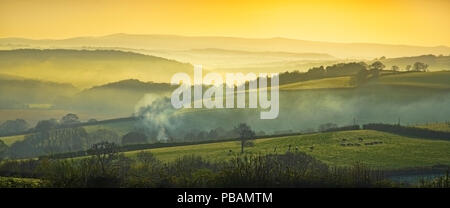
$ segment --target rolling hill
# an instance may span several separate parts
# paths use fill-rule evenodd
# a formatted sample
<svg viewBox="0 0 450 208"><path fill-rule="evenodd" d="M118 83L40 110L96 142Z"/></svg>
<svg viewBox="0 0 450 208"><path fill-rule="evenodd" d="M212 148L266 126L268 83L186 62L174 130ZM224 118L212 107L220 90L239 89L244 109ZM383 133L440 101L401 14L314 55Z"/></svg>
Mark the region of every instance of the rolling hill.
<svg viewBox="0 0 450 208"><path fill-rule="evenodd" d="M371 80L365 85L361 86L361 88L394 87L412 88L411 90L417 89L440 90L446 90L450 89L450 71L422 72L410 72L394 73L387 71L383 71L379 79ZM286 84L280 86L280 90L300 90L323 89L333 89L352 88L357 87L352 82L350 76L343 76L341 77L336 77L317 79Z"/></svg>
<svg viewBox="0 0 450 208"><path fill-rule="evenodd" d="M436 72L415 72L405 73L389 74L382 76L377 80L369 84L376 84L380 86L400 87L404 87L426 89L446 90L450 89L450 71L440 71Z"/></svg>
<svg viewBox="0 0 450 208"><path fill-rule="evenodd" d="M390 69L394 65L398 66L402 70L404 70L407 65L412 65L416 62L421 62L426 64L429 65L428 70L431 71L437 71L450 70L450 56L446 54L445 56L443 55L436 56L431 54L429 55L413 56L409 57L387 58L379 61L386 65L386 69Z"/></svg>
<svg viewBox="0 0 450 208"><path fill-rule="evenodd" d="M276 154L282 154L288 151L302 151L322 161L331 166L349 166L357 162L362 162L374 168L389 170L450 165L450 155L441 154L450 151L450 142L439 140L432 140L425 138L413 138L372 130L354 130L352 131L343 131L320 133L264 138L254 140L254 146L246 147L245 155ZM208 142L204 144L183 144L170 147L155 147L148 149L129 151L124 152L125 156L133 158L138 152L145 151L149 151L163 161L172 161L186 155L195 155L202 156L208 160L213 161L218 161L230 159L240 154L240 145L239 141L219 141L217 142ZM114 130L121 127L121 123L112 123L102 127L97 125L86 126L88 133L97 129L107 129ZM1 138L6 144L10 145L14 142L23 139L23 137L5 137Z"/></svg>
<svg viewBox="0 0 450 208"><path fill-rule="evenodd" d="M137 50L136 52L167 58L190 63L201 64L206 68L216 71L219 68L229 68L232 70L238 68L256 68L251 72L260 72L262 67L269 67L274 65L280 68L284 63L297 62L303 62L307 63L314 62L319 62L336 61L338 59L330 55L322 53L298 53L288 52L266 51L229 50L217 48L206 48L204 49L178 50ZM284 70L288 70L286 68L273 71L271 72L276 72ZM242 70L242 72L246 72L249 70Z"/></svg>
<svg viewBox="0 0 450 208"><path fill-rule="evenodd" d="M351 77L349 76L344 76L342 77L325 78L321 79L311 80L299 82L291 83L283 85L280 86L280 90L300 90L321 89L333 89L350 88L355 86L351 84Z"/></svg>
<svg viewBox="0 0 450 208"><path fill-rule="evenodd" d="M54 118L58 119L68 113L76 113L82 121L94 118L101 120L129 116L134 113L136 105L140 102L144 102L151 97L169 96L174 87L169 84L164 83L142 82L134 79L108 83L83 90L77 88L70 84L59 83L27 79L21 77L0 75L0 93L2 97L0 100L0 123L9 120L14 120L20 118L27 120L33 126L40 120Z"/></svg>
<svg viewBox="0 0 450 208"><path fill-rule="evenodd" d="M418 125L416 127L428 129L437 131L450 132L450 122L446 121L448 122L442 123L430 123Z"/></svg>
<svg viewBox="0 0 450 208"><path fill-rule="evenodd" d="M370 81L367 85L356 87L351 84L351 77L336 77L292 83L280 86L280 111L278 119L268 121L259 119L260 113L258 109L183 109L177 116L177 122L174 128L185 129L211 130L220 126L227 129L231 128L238 122L247 122L258 131L263 131L270 133L281 130L291 130L296 131L316 128L320 125L327 122L333 122L339 125L349 125L354 117L360 123L379 122L396 122L401 117L403 124L434 122L444 122L448 117L448 108L444 108L450 102L448 93L450 72L411 72L407 73L387 73L375 80ZM40 120L52 118L58 119L68 113L75 113L84 121L93 118L100 120L122 117L128 117L137 112L137 107L151 104L155 100L164 96L169 96L173 89L169 84L149 82L143 82L133 79L95 86L53 103L35 103L29 107L46 107L42 104L50 104L51 109L32 109L28 108L14 109L0 109L1 119L12 120L19 118L25 119L33 126ZM9 97L18 97L13 94L9 94ZM122 134L129 130L122 130ZM63 87L55 87L59 89Z"/></svg>
<svg viewBox="0 0 450 208"><path fill-rule="evenodd" d="M57 39L59 40L45 39L37 40L18 38L4 38L0 39L0 44L4 49L19 48L59 48L94 47L117 47L152 50L185 50L211 48L219 48L227 50L266 51L280 51L300 53L326 53L339 58L351 58L358 57L371 58L384 56L389 57L416 56L426 54L450 54L450 48L445 46L427 47L403 45L394 45L367 43L338 43L311 41L283 38L271 38L263 39L249 38L227 37L201 36L151 35L115 34L97 37L77 37L66 39Z"/></svg>
<svg viewBox="0 0 450 208"><path fill-rule="evenodd" d="M93 50L79 50L57 49L52 50L24 49L14 50L0 51L0 73L12 76L20 76L24 78L58 82L70 83L81 88L86 88L114 81L128 79L139 79L144 81L169 82L173 74L180 72L184 72L189 74L193 73L192 65L157 57L129 52L117 51Z"/></svg>
<svg viewBox="0 0 450 208"><path fill-rule="evenodd" d="M358 130L356 131L350 131L323 133L262 139L257 139L254 147L247 147L247 154L258 154L283 153L289 150L289 145L291 145L291 151L295 151L295 146L301 151L305 152L330 165L339 166L348 166L358 161L364 162L372 167L387 169L395 169L439 165L450 165L450 155L443 157L442 153L450 151L450 142L446 141L434 141L422 139L414 139L376 131L366 130ZM232 157L239 152L240 148L239 142L223 142L217 143L151 149L150 151L162 160L173 160L184 155L194 154L203 156L212 160L223 160ZM125 152L126 156L134 156L138 151ZM360 144L360 146L342 146L343 143L347 143ZM365 145L365 143L376 142L381 142L380 144L372 145ZM313 151L309 148L313 146ZM363 139L361 142L359 138Z"/></svg>
<svg viewBox="0 0 450 208"><path fill-rule="evenodd" d="M13 109L36 108L51 108L59 101L75 95L79 90L71 84L37 80L35 79L29 79L17 76L15 76L0 74L0 93L1 97L0 102L0 109Z"/></svg>
<svg viewBox="0 0 450 208"><path fill-rule="evenodd" d="M144 82L134 79L127 80L123 80L93 87L88 89L84 90L72 97L71 101L64 107L84 112L93 112L118 115L118 117L124 117L129 116L134 113L136 106L143 102L146 103L158 97L169 96L175 88L169 84L165 83Z"/></svg>

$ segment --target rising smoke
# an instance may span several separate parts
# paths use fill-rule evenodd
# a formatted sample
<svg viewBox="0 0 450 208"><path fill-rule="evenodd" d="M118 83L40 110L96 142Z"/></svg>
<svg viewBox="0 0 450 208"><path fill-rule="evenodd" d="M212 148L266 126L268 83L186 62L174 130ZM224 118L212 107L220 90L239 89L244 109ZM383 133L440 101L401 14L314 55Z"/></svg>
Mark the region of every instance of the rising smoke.
<svg viewBox="0 0 450 208"><path fill-rule="evenodd" d="M175 129L173 128L179 125L175 116L176 109L173 108L171 104L170 98L157 96L158 95L146 94L142 100L138 104L136 113L141 120L142 124L150 134L156 134L155 137L159 142L166 142L171 139L168 131Z"/></svg>
<svg viewBox="0 0 450 208"><path fill-rule="evenodd" d="M280 113L278 119L268 120L262 120L258 117L260 113L258 109L193 109L181 113L173 108L169 98L152 96L145 98L150 102L143 102L144 104L138 108L137 115L143 118L142 123L158 140L164 142L172 139L177 140L182 138L188 133L194 130L207 132L213 129L221 128L229 130L243 122L248 123L255 131L263 131L268 134L286 130L299 131L315 129L320 125L331 122L340 126L351 125L355 120L357 124L374 123L385 123L396 124L400 118L402 125L412 125L417 123L440 122L450 120L450 94L446 91L418 91L414 89L379 88L375 89L369 88L360 88L362 89L330 90L289 91L280 92Z"/></svg>

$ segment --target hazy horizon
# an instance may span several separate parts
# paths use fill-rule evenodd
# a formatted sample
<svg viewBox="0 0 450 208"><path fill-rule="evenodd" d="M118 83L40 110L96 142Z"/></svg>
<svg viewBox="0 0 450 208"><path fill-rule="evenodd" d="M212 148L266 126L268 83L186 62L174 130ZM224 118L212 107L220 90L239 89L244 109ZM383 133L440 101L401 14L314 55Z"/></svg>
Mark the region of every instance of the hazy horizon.
<svg viewBox="0 0 450 208"><path fill-rule="evenodd" d="M119 33L136 34L173 34L185 36L213 36L228 37L261 38L283 37L291 39L343 43L369 43L426 46L433 46L450 45L449 9L450 1L441 0L421 1L417 0L379 1L368 0L362 1L351 0L339 1L311 1L307 0L297 1L229 1L223 2L199 0L186 2L178 0L142 2L138 0L128 1L58 1L48 0L19 2L6 0L0 9L0 16L2 27L0 37L22 37L36 39L61 39L84 36L100 36Z"/></svg>
<svg viewBox="0 0 450 208"><path fill-rule="evenodd" d="M111 33L100 35L90 35L70 36L57 38L45 37L40 38L19 36L0 36L0 39L24 39L38 41L52 40L59 41L75 39L82 38L99 38L115 36L121 35L138 36L153 36L176 37L201 38L222 38L241 39L264 40L283 39L287 40L304 41L322 43L352 44L365 44L399 46L429 47L433 48L438 47L450 47L450 45L443 44L431 45L405 44L393 43L369 42L342 41L334 41L318 40L306 39L291 37L279 36L257 37L247 37L227 35L186 35L163 33L134 33L119 32L115 33ZM285 52L283 51L274 51L277 52ZM253 51L247 51L250 52L255 52Z"/></svg>

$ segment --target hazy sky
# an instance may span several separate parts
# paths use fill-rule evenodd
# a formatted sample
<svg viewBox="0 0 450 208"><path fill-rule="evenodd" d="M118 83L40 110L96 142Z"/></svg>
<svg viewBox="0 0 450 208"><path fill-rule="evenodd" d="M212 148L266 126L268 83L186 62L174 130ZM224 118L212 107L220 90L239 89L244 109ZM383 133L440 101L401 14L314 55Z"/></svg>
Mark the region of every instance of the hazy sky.
<svg viewBox="0 0 450 208"><path fill-rule="evenodd" d="M149 0L145 1L134 0L0 0L0 37L53 38L65 38L79 36L96 36L117 33L146 34L168 34L185 35L254 37L258 38L281 37L309 40L340 42L365 42L422 45L428 46L445 45L450 46L450 0L365 0L301 1L231 0Z"/></svg>

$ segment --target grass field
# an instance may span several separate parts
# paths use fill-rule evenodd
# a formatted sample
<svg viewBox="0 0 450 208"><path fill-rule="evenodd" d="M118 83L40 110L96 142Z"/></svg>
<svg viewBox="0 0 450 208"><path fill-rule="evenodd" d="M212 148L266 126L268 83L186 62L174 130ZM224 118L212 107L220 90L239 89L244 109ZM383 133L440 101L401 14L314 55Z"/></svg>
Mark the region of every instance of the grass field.
<svg viewBox="0 0 450 208"><path fill-rule="evenodd" d="M354 87L354 86L350 84L351 77L350 76L347 76L343 77L338 77L328 78L298 82L282 85L280 86L280 90L301 90L318 89L339 88L349 88Z"/></svg>
<svg viewBox="0 0 450 208"><path fill-rule="evenodd" d="M28 178L24 178L6 177L0 177L0 188L35 188L39 187L42 182L40 179Z"/></svg>
<svg viewBox="0 0 450 208"><path fill-rule="evenodd" d="M20 141L24 140L26 135L14 135L16 136L12 136L0 137L0 140L4 142L6 145L10 146L14 143L18 141Z"/></svg>
<svg viewBox="0 0 450 208"><path fill-rule="evenodd" d="M255 140L255 147L245 147L246 154L259 154L282 153L287 152L291 144L291 151L303 151L332 166L346 166L358 161L363 162L373 167L388 169L394 169L440 165L450 165L450 154L445 154L450 152L450 142L424 139L411 138L377 131L367 130L359 130L355 131L349 131L322 133L282 137L259 139ZM163 161L169 161L174 160L184 155L200 155L210 160L217 161L229 159L240 154L240 143L237 141L231 141L194 145L190 145L124 152L126 156L134 157L139 151L150 151ZM89 133L98 129L109 129L124 134L134 127L132 121L94 125L85 127ZM449 131L448 124L442 123L437 124L427 124L420 127L443 131ZM25 135L13 136L0 138L8 145L23 139ZM365 143L372 143L377 142L382 144L365 145ZM349 143L353 144L353 146L341 146Z"/></svg>
<svg viewBox="0 0 450 208"><path fill-rule="evenodd" d="M381 77L370 84L373 84L387 86L395 86L418 87L426 88L431 89L450 89L450 71L426 72L394 73L387 71L383 71ZM336 77L319 79L306 81L298 82L282 85L280 86L280 90L300 90L323 89L334 89L351 88L356 87L351 84L351 76L345 76L343 77Z"/></svg>
<svg viewBox="0 0 450 208"><path fill-rule="evenodd" d="M135 125L135 121L121 121L119 122L112 122L108 123L98 124L83 126L83 128L88 132L86 133L91 133L97 130L104 129L113 131L118 134L119 137L121 137L129 132L134 130Z"/></svg>
<svg viewBox="0 0 450 208"><path fill-rule="evenodd" d="M373 167L388 169L431 166L440 164L445 165L450 165L450 154L444 154L450 152L450 142L410 138L376 131L366 130L335 132L273 138L261 139L255 140L255 147L246 147L246 154L255 154L282 153L286 152L291 144L291 151L295 151L296 146L301 151L305 152L330 165L337 166L346 166L358 161L363 162ZM201 155L208 159L217 161L231 158L240 152L240 143L236 141L231 142L226 142L183 146L163 148L159 148L148 150L164 161L170 161L185 155ZM341 146L341 143L359 143L362 146ZM139 151L125 152L126 156L134 157ZM372 142L382 142L381 144L369 145L363 145ZM359 141L360 137L364 141ZM343 142L343 138L348 141Z"/></svg>
<svg viewBox="0 0 450 208"><path fill-rule="evenodd" d="M450 123L431 123L429 124L417 125L416 127L420 128L424 128L432 130L439 131L450 132Z"/></svg>
<svg viewBox="0 0 450 208"><path fill-rule="evenodd" d="M419 87L437 89L450 89L450 71L440 71L438 72L419 72L403 73L381 76L376 82L383 85L390 86L400 86L415 87Z"/></svg>

